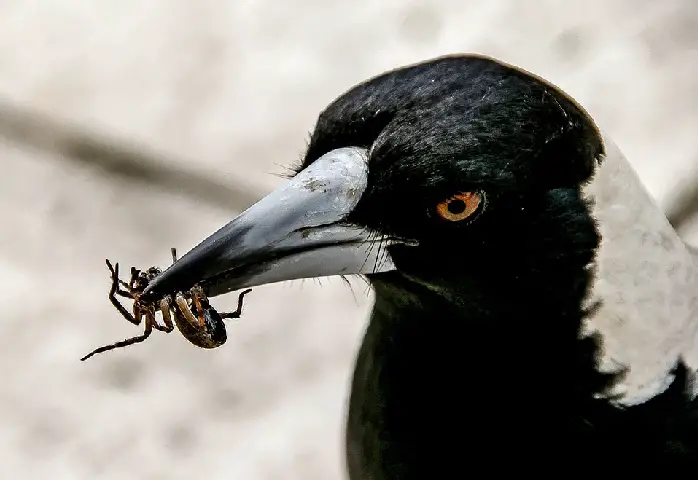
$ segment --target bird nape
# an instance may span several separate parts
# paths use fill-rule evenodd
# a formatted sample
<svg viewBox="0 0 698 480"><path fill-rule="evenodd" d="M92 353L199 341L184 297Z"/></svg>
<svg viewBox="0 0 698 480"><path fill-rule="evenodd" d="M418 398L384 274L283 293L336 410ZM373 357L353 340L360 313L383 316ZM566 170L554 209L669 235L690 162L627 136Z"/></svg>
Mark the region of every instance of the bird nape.
<svg viewBox="0 0 698 480"><path fill-rule="evenodd" d="M349 89L321 112L302 163L293 178L203 241L150 284L145 295L154 298L201 283L209 296L277 281L341 274L364 274L376 291L375 305L355 367L347 424L347 465L351 479L426 479L459 476L472 471L546 473L625 471L661 467L664 473L698 465L698 403L693 399L691 349L697 275L690 255L620 154L581 107L559 89L532 74L487 57L464 55L439 58L387 72ZM614 372L603 366L603 355L624 364ZM628 388L644 389L642 402L631 403ZM625 381L629 386L621 397L616 395ZM668 378L669 388L656 386Z"/></svg>

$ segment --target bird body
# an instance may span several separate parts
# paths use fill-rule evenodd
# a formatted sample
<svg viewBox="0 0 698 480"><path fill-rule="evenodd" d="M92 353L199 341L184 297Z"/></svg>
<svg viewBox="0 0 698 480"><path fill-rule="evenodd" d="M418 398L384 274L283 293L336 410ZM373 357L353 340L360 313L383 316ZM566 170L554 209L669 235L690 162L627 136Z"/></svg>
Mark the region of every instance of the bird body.
<svg viewBox="0 0 698 480"><path fill-rule="evenodd" d="M598 130L590 116L566 94L537 76L490 58L466 55L440 58L386 72L349 89L321 112L303 160L288 184L261 200L203 241L151 283L144 295L155 297L199 283L210 296L265 283L336 274L364 274L376 291L375 303L355 367L347 419L347 467L351 480L399 480L444 478L508 472L548 474L619 472L658 467L668 474L698 465L698 406L692 387L698 352L695 347L696 273L694 259L616 146Z"/></svg>

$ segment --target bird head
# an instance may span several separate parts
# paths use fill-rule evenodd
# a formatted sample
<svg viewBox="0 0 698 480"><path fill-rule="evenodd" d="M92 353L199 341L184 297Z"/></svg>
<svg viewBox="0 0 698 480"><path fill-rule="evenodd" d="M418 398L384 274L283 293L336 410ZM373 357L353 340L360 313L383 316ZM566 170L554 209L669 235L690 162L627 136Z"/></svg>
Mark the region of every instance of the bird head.
<svg viewBox="0 0 698 480"><path fill-rule="evenodd" d="M468 55L444 57L390 71L359 84L341 95L321 112L302 161L288 182L255 204L199 244L148 285L145 295L153 297L201 284L210 297L250 286L311 277L360 274L378 282L397 278L449 294L474 282L526 282L548 267L577 270L590 262L599 239L579 188L591 178L604 150L601 134L584 110L556 87L523 70L486 57Z"/></svg>

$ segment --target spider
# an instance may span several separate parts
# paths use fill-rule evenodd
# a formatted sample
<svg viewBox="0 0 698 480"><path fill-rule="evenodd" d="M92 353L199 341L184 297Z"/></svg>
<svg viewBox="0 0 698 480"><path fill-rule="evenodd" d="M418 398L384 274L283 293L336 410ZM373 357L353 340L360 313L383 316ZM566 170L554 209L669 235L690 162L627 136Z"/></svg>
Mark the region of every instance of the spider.
<svg viewBox="0 0 698 480"><path fill-rule="evenodd" d="M154 329L168 333L172 332L175 325L187 340L198 347L210 349L222 345L228 339L223 319L241 317L243 298L251 289L245 290L239 294L237 309L233 312L218 313L210 303L202 288L197 284L186 292L177 292L172 295L168 295L155 302L145 302L140 300L140 296L150 282L161 273L161 269L154 266L143 272L132 266L130 282L126 283L119 278L119 263L113 265L107 258L106 263L111 273L112 282L108 298L125 319L138 326L145 317L145 329L142 335L120 341L98 348L80 359L84 361L96 354L142 342L148 338ZM133 313L129 312L116 298L116 294L133 300ZM160 325L155 318L158 310L162 313L164 325ZM173 262L177 260L176 249L172 248Z"/></svg>

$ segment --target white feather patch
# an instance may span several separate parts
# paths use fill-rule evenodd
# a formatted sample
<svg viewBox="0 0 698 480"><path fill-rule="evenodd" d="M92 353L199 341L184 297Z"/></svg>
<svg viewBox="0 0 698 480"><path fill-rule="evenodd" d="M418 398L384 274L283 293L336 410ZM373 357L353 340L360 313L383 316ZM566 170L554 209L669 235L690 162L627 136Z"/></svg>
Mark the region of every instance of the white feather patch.
<svg viewBox="0 0 698 480"><path fill-rule="evenodd" d="M643 401L663 391L668 386L671 370L681 356L692 370L698 369L698 320L698 276L693 257L667 220L664 213L642 184L636 173L615 144L605 136L606 155L592 180L584 189L585 196L595 202L593 210L602 238L596 261L596 278L587 300L588 304L600 299L601 305L586 326L587 332L598 331L603 337L602 370L614 370L620 365L630 368L628 374L616 393L624 394L619 403L630 405Z"/></svg>

